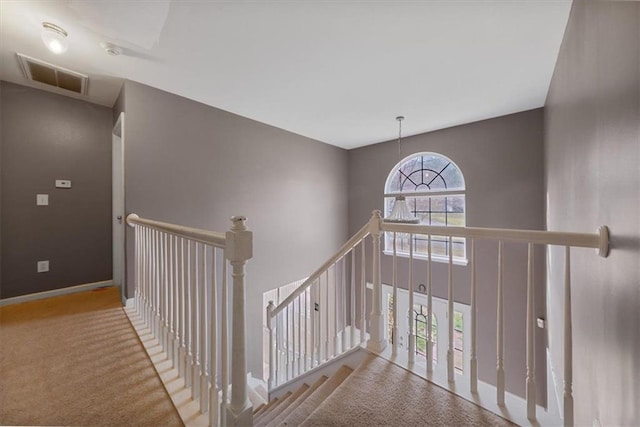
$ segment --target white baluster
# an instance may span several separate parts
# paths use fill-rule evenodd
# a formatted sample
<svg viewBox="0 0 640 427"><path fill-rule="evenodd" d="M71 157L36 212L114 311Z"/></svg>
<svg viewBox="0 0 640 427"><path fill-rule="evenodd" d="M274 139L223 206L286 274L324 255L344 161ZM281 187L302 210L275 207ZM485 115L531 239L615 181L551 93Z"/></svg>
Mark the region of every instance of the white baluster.
<svg viewBox="0 0 640 427"><path fill-rule="evenodd" d="M290 357L290 349L289 342L290 344L289 333L289 314L290 306L286 306L284 310L285 320L285 328L284 330L285 334L285 338L283 344L286 351L285 358L286 362L285 367L285 381L287 381L291 378L290 375L290 364L291 366Z"/></svg>
<svg viewBox="0 0 640 427"><path fill-rule="evenodd" d="M335 358L338 354L339 338L339 321L338 321L340 309L339 293L338 274L338 266L337 261L333 266L334 271L333 290L334 298L333 313L334 317L333 328L333 355Z"/></svg>
<svg viewBox="0 0 640 427"><path fill-rule="evenodd" d="M397 288L398 283L397 264L397 233L393 231L393 247L392 270L392 285L393 289L392 306L393 317L392 324L393 322L392 337L392 355L397 355L398 347L399 343L398 328L398 312L397 308L398 304L397 301L398 297Z"/></svg>
<svg viewBox="0 0 640 427"><path fill-rule="evenodd" d="M470 388L472 393L477 393L478 374L477 369L477 276L476 263L475 240L471 238L471 255L470 259L471 267L471 305L470 309L471 319L471 340L470 363Z"/></svg>
<svg viewBox="0 0 640 427"><path fill-rule="evenodd" d="M276 353L275 330L275 324L273 316L273 311L275 307L274 303L271 299L268 304L267 309L267 325L269 332L269 372L268 385L270 391L276 386Z"/></svg>
<svg viewBox="0 0 640 427"><path fill-rule="evenodd" d="M449 236L448 247L448 253L449 257L448 264L448 339L447 362L447 377L449 382L453 382L455 380L454 375L454 319L455 315L454 308L454 298L453 265L452 255L453 253L453 241L451 236Z"/></svg>
<svg viewBox="0 0 640 427"><path fill-rule="evenodd" d="M296 336L296 324L295 319L296 321L295 299L291 301L290 307L291 313L290 319L291 323L290 333L291 353L291 378L295 378L296 364L296 351L297 347Z"/></svg>
<svg viewBox="0 0 640 427"><path fill-rule="evenodd" d="M180 292L178 261L179 260L178 253L178 237L174 236L172 240L172 253L173 275L174 305L173 304L174 322L174 344L173 342L174 350L174 357L173 364L174 368L179 370L180 362L179 354L180 344L179 335L180 337L180 321L179 314Z"/></svg>
<svg viewBox="0 0 640 427"><path fill-rule="evenodd" d="M572 316L571 293L571 279L570 246L565 246L565 269L564 292L564 379L563 402L564 426L573 426L574 422L573 400L572 389Z"/></svg>
<svg viewBox="0 0 640 427"><path fill-rule="evenodd" d="M322 307L322 311L325 317L325 333L324 335L325 351L324 353L326 361L330 359L330 337L329 339L330 331L330 318L329 303L330 299L329 282L329 274L327 269L325 276L325 303Z"/></svg>
<svg viewBox="0 0 640 427"><path fill-rule="evenodd" d="M526 328L527 350L527 372L526 385L527 415L528 419L535 420L536 414L536 396L535 373L535 332L534 325L535 321L534 292L534 244L529 242L528 247L527 287L527 313Z"/></svg>
<svg viewBox="0 0 640 427"><path fill-rule="evenodd" d="M160 284L161 308L162 330L162 347L165 352L168 353L168 342L169 332L168 323L167 302L168 298L167 291L167 273L166 250L166 233L160 233L160 260L161 272L160 270L161 277Z"/></svg>
<svg viewBox="0 0 640 427"><path fill-rule="evenodd" d="M157 286L159 299L159 304L158 308L160 324L159 327L159 340L162 350L166 352L166 333L165 310L165 298L166 300L164 281L165 277L164 270L165 263L164 262L164 233L160 232L158 234L158 282Z"/></svg>
<svg viewBox="0 0 640 427"><path fill-rule="evenodd" d="M355 264L355 247L351 251L351 257L350 270L351 274L350 287L350 347L351 348L355 347L356 343L355 333L356 325L356 295Z"/></svg>
<svg viewBox="0 0 640 427"><path fill-rule="evenodd" d="M504 355L504 302L503 279L503 272L504 268L503 261L503 241L501 240L498 247L498 279L497 324L497 401L498 405L504 405L505 400L505 380L504 363L503 359Z"/></svg>
<svg viewBox="0 0 640 427"><path fill-rule="evenodd" d="M428 256L427 265L427 290L428 294L427 299L427 310L428 314L427 323L427 373L431 373L433 370L433 342L432 331L433 323L432 321L433 317L432 304L432 262L431 239L431 235L428 235L427 256Z"/></svg>
<svg viewBox="0 0 640 427"><path fill-rule="evenodd" d="M212 258L211 277L210 292L211 296L210 305L210 313L209 326L210 338L209 375L210 379L209 406L209 426L212 427L219 425L218 410L217 366L217 329L218 325L217 314L217 267L216 263L217 259L216 255L217 251L216 248L212 247Z"/></svg>
<svg viewBox="0 0 640 427"><path fill-rule="evenodd" d="M385 324L384 317L382 313L382 293L380 263L380 248L381 226L382 218L379 210L374 210L370 223L373 255L372 260L373 293L372 300L372 308L370 322L370 337L367 348L376 353L383 351L386 346L386 339L384 338Z"/></svg>
<svg viewBox="0 0 640 427"><path fill-rule="evenodd" d="M309 336L308 323L308 303L309 305L308 297L309 287L302 293L304 311L303 315L304 333L302 334L304 341L303 347L302 364L302 372L306 372L308 369L308 340Z"/></svg>
<svg viewBox="0 0 640 427"><path fill-rule="evenodd" d="M194 290L192 280L192 266L191 245L191 241L187 240L186 245L186 250L187 262L185 267L187 276L185 285L187 293L187 298L185 302L186 320L187 321L185 338L186 344L186 359L185 386L190 389L192 394L193 374L193 340L194 336L193 331L193 322L194 324L193 314L194 310L193 297Z"/></svg>
<svg viewBox="0 0 640 427"><path fill-rule="evenodd" d="M191 285L191 343L192 371L191 394L194 399L198 399L200 389L199 385L200 355L199 330L200 310L198 301L202 298L199 294L200 286L199 255L199 244L194 242L194 252L192 264L193 272L193 281Z"/></svg>
<svg viewBox="0 0 640 427"><path fill-rule="evenodd" d="M140 230L138 226L134 226L134 247L135 265L136 279L134 295L134 307L136 311L139 311L140 291L140 282L141 284L140 275L141 266L140 247Z"/></svg>
<svg viewBox="0 0 640 427"><path fill-rule="evenodd" d="M406 318L409 323L409 330L408 363L412 365L415 361L415 346L416 342L415 327L415 323L413 319L414 301L413 267L414 236L410 233L409 238L409 281L408 285L409 295L409 309L407 314L406 312Z"/></svg>
<svg viewBox="0 0 640 427"><path fill-rule="evenodd" d="M140 298L136 307L137 314L144 320L144 300L145 291L144 287L145 279L145 263L146 259L145 246L144 228L142 226L136 225L135 228L139 235L138 237L140 246L140 283L139 281Z"/></svg>
<svg viewBox="0 0 640 427"><path fill-rule="evenodd" d="M298 301L298 336L297 340L298 344L297 367L297 375L299 376L302 372L303 349L302 332L302 295L299 295L297 299Z"/></svg>
<svg viewBox="0 0 640 427"><path fill-rule="evenodd" d="M167 352L167 356L170 361L173 361L173 348L174 350L173 341L174 332L173 323L173 288L172 275L171 250L171 236L167 234L165 236L165 260L166 264L165 266L167 289L166 288L167 296L167 329L168 333Z"/></svg>
<svg viewBox="0 0 640 427"><path fill-rule="evenodd" d="M180 238L180 302L179 306L180 330L180 340L179 363L179 376L185 380L185 384L186 386L187 364L187 353L186 349L187 343L187 312L187 294L186 275L185 252L185 243L183 238Z"/></svg>
<svg viewBox="0 0 640 427"><path fill-rule="evenodd" d="M310 363L309 368L311 369L315 367L316 365L318 346L317 348L316 340L318 335L316 332L317 324L316 320L317 313L315 310L315 303L320 300L317 296L317 285L315 281L310 288L310 299L309 304L310 314L309 316L311 337L310 340L311 347L310 358Z"/></svg>
<svg viewBox="0 0 640 427"><path fill-rule="evenodd" d="M151 318L150 310L151 304L150 284L151 280L151 256L150 233L149 229L145 227L144 231L145 247L145 278L144 282L145 292L144 301L145 299L144 316L144 321L146 326L150 328Z"/></svg>
<svg viewBox="0 0 640 427"><path fill-rule="evenodd" d="M360 341L362 346L366 341L366 248L365 239L363 238L361 245L361 282L360 305L361 303L360 312Z"/></svg>
<svg viewBox="0 0 640 427"><path fill-rule="evenodd" d="M347 302L346 295L347 290L346 279L346 256L343 256L341 264L342 269L341 284L341 293L340 297L341 301L340 306L342 308L341 312L342 316L342 341L341 352L345 352L349 347L349 342L347 332L347 325L346 306L347 308L346 300Z"/></svg>
<svg viewBox="0 0 640 427"><path fill-rule="evenodd" d="M154 280L153 284L154 296L154 335L157 340L161 345L160 317L160 295L159 288L160 290L159 257L159 232L156 230L154 230Z"/></svg>
<svg viewBox="0 0 640 427"><path fill-rule="evenodd" d="M228 360L228 304L227 261L226 257L223 257L222 264L222 279L221 302L221 382L222 390L221 413L221 424L226 426L229 381L228 376L229 365Z"/></svg>
<svg viewBox="0 0 640 427"><path fill-rule="evenodd" d="M206 284L207 272L206 264L207 258L207 246L203 244L202 248L201 267L202 277L200 289L200 343L199 347L200 351L200 407L201 413L205 413L208 409L208 405L209 401L208 396L208 390L206 370L207 364L206 365L207 345L206 339L207 335L207 288Z"/></svg>

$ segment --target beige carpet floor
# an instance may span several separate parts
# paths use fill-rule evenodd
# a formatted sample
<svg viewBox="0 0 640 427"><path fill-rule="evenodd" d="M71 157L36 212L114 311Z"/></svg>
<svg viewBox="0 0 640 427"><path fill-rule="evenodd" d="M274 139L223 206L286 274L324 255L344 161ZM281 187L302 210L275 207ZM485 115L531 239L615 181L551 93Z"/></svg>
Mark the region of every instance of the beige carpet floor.
<svg viewBox="0 0 640 427"><path fill-rule="evenodd" d="M118 288L107 288L98 290L8 306L0 308L0 425L84 425L139 426L181 426L182 422L121 306Z"/></svg>
<svg viewBox="0 0 640 427"><path fill-rule="evenodd" d="M334 426L512 426L510 422L442 389L387 361L375 356L370 356L300 425L305 427Z"/></svg>

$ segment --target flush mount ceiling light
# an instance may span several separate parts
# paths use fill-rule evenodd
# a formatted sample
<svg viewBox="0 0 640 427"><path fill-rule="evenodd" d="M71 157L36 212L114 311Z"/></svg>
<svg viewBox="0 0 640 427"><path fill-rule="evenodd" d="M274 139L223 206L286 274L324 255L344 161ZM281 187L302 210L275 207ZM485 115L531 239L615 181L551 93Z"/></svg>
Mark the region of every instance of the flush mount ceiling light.
<svg viewBox="0 0 640 427"><path fill-rule="evenodd" d="M401 195L397 195L395 198L394 205L392 210L388 217L384 218L385 222L395 223L416 224L420 223L420 219L415 217L411 212L406 202L405 196ZM398 166L400 169L400 161L402 160L401 153L401 144L402 122L404 120L404 116L398 116L396 119L399 125L399 131L397 144L398 146ZM402 180L403 173L399 171L399 179ZM399 188L402 189L402 183L401 181Z"/></svg>
<svg viewBox="0 0 640 427"><path fill-rule="evenodd" d="M68 46L67 33L64 29L54 24L47 22L43 22L42 25L43 27L41 35L43 41L45 45L49 50L55 54L59 54L63 53L67 50Z"/></svg>
<svg viewBox="0 0 640 427"><path fill-rule="evenodd" d="M105 51L108 54L112 56L117 56L121 54L123 50L119 47L108 42L101 42L100 45Z"/></svg>

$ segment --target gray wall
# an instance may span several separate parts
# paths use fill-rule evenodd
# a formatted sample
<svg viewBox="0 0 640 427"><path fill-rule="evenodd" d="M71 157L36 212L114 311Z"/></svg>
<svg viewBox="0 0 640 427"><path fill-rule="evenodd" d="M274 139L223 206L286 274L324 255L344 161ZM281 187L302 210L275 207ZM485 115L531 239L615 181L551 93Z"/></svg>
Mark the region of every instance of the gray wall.
<svg viewBox="0 0 640 427"><path fill-rule="evenodd" d="M248 265L247 316L248 343L262 343L262 292L307 276L340 246L347 239L347 151L140 84L127 81L124 88L125 132L126 210L149 218L218 231L229 230L231 216L240 214L248 217L247 225L254 233L254 257ZM262 371L262 346L250 345L249 368L258 377ZM132 269L128 267L128 297L132 296ZM132 235L128 229L128 259L131 266Z"/></svg>
<svg viewBox="0 0 640 427"><path fill-rule="evenodd" d="M1 175L2 278L0 284L0 296L4 298L112 279L111 253L111 109L51 93L0 81L1 106L2 160ZM36 273L37 260L50 260L49 273ZM36 206L36 196L39 192L49 194L49 206ZM72 189L55 189L55 179L71 179Z"/></svg>
<svg viewBox="0 0 640 427"><path fill-rule="evenodd" d="M637 369L640 356L640 153L640 2L574 1L572 10L545 107L546 188L548 194L547 223L550 230L591 231L604 223L611 228L612 253L608 259L598 258L591 250L573 250L572 255L574 390L576 425L596 425L592 420L599 419L599 425L637 425L640 419L640 376ZM558 386L562 388L562 274L564 262L561 252L551 251L549 258L549 296L555 303L550 305L550 345Z"/></svg>
<svg viewBox="0 0 640 427"><path fill-rule="evenodd" d="M429 151L443 154L455 162L463 172L466 183L467 226L527 229L544 229L542 111L538 109L406 138L402 142L402 157L418 152ZM505 365L508 390L524 396L525 374L526 251L525 245L505 244L505 294L506 336ZM372 209L383 209L383 192L386 178L398 161L396 141L392 141L349 151L349 233L354 233L369 219ZM476 246L478 261L478 332L479 336L478 355L481 380L495 384L496 346L495 331L496 327L497 247L495 242L479 241ZM537 329L536 333L537 345L538 402L545 403L545 369L544 358L546 341L544 331ZM468 304L470 299L470 268L466 266L454 266L455 300ZM545 317L544 290L544 251L538 250L536 256L536 315ZM447 264L436 263L434 270L434 295L443 298L447 296ZM414 287L425 282L425 261L415 261L416 276ZM391 284L391 257L383 256L383 283ZM408 280L408 262L402 260L399 265L401 287L405 287Z"/></svg>

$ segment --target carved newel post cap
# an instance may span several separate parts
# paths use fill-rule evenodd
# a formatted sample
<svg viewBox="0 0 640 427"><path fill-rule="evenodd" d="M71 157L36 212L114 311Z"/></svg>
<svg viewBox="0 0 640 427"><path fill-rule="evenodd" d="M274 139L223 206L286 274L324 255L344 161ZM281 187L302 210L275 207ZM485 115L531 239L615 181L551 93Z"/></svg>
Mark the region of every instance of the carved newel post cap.
<svg viewBox="0 0 640 427"><path fill-rule="evenodd" d="M246 224L247 218L244 216L234 216L229 219L231 220L233 224L231 229L234 231L242 231L247 230Z"/></svg>

